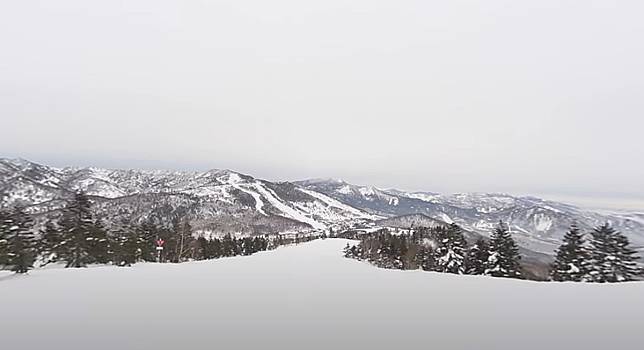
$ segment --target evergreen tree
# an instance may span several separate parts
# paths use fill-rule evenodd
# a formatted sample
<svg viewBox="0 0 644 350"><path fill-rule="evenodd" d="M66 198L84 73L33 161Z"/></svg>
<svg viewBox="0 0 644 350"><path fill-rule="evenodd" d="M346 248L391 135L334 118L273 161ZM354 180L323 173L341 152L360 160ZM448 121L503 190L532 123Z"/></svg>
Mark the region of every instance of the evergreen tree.
<svg viewBox="0 0 644 350"><path fill-rule="evenodd" d="M137 240L136 247L136 261L154 262L157 260L156 241L157 239L161 238L161 231L152 221L146 221L137 226L135 230L136 242ZM166 243L166 248L170 247L170 245Z"/></svg>
<svg viewBox="0 0 644 350"><path fill-rule="evenodd" d="M114 227L110 233L111 238L110 251L111 259L114 264L118 266L129 266L137 262L139 258L139 238L135 229L131 229L126 223L122 223L119 225Z"/></svg>
<svg viewBox="0 0 644 350"><path fill-rule="evenodd" d="M573 225L563 238L563 243L556 252L556 257L551 269L550 278L554 281L583 281L587 275L586 269L588 265L588 253L585 247L585 242L583 236L577 226Z"/></svg>
<svg viewBox="0 0 644 350"><path fill-rule="evenodd" d="M489 247L487 243L484 239L479 239L468 251L466 262L466 274L475 275L481 275L485 273L486 268L486 264L489 258Z"/></svg>
<svg viewBox="0 0 644 350"><path fill-rule="evenodd" d="M209 251L210 245L210 241L205 238L206 237L201 236L199 237L198 237L196 241L197 247L197 259L199 260L212 259L212 257L210 257Z"/></svg>
<svg viewBox="0 0 644 350"><path fill-rule="evenodd" d="M351 255L354 259L358 259L358 260L362 259L362 251L361 251L359 246L353 245L352 244L350 251L351 249Z"/></svg>
<svg viewBox="0 0 644 350"><path fill-rule="evenodd" d="M399 237L393 237L393 243L391 253L392 253L391 258L394 263L394 267L398 269L405 269L406 265L404 259L409 249L406 239Z"/></svg>
<svg viewBox="0 0 644 350"><path fill-rule="evenodd" d="M39 249L41 257L42 255L43 263L46 264L58 261L60 256L62 253L62 247L61 245L63 241L60 227L53 221L50 221L45 224L45 227L39 242Z"/></svg>
<svg viewBox="0 0 644 350"><path fill-rule="evenodd" d="M640 257L635 255L637 252L630 247L629 239L624 235L616 231L614 236L615 254L615 259L611 261L611 272L609 280L611 282L618 282L633 281L635 276L641 276L644 271L636 264Z"/></svg>
<svg viewBox="0 0 644 350"><path fill-rule="evenodd" d="M356 250L352 251L351 248L352 248L350 244L348 242L343 250L344 256L347 258L354 258L354 251Z"/></svg>
<svg viewBox="0 0 644 350"><path fill-rule="evenodd" d="M228 235L225 235L222 241L222 256L227 257L234 256L235 254L235 246L234 248L235 243L233 239L230 234L226 234Z"/></svg>
<svg viewBox="0 0 644 350"><path fill-rule="evenodd" d="M9 231L9 213L4 210L0 209L0 270L7 264L8 260L8 242L7 238Z"/></svg>
<svg viewBox="0 0 644 350"><path fill-rule="evenodd" d="M105 264L111 262L111 243L108 237L107 232L101 223L97 220L93 220L86 237L87 245L87 251L90 259L88 263Z"/></svg>
<svg viewBox="0 0 644 350"><path fill-rule="evenodd" d="M519 250L506 225L501 221L491 237L489 257L486 264L485 275L500 277L521 278L520 257Z"/></svg>
<svg viewBox="0 0 644 350"><path fill-rule="evenodd" d="M465 274L465 255L466 243L461 228L455 224L451 224L448 228L440 232L439 237L438 247L436 251L437 261L437 271L441 272L457 274Z"/></svg>
<svg viewBox="0 0 644 350"><path fill-rule="evenodd" d="M616 231L608 224L595 228L591 234L590 246L591 252L591 261L589 265L587 276L590 281L599 282L621 282L633 280L633 277L641 273L636 264L638 257L634 256L636 252L629 247L629 243L628 238Z"/></svg>
<svg viewBox="0 0 644 350"><path fill-rule="evenodd" d="M6 239L6 247L7 251L6 264L13 271L17 273L25 273L32 269L36 256L36 244L33 233L31 232L32 226L32 222L29 216L20 208L16 206L5 219L5 223L4 227L6 231L5 235Z"/></svg>
<svg viewBox="0 0 644 350"><path fill-rule="evenodd" d="M420 268L425 271L436 271L436 262L433 249L429 246L419 245L416 255L416 261L419 267Z"/></svg>
<svg viewBox="0 0 644 350"><path fill-rule="evenodd" d="M232 243L233 250L232 255L233 256L243 255L242 254L242 241L241 239L233 238ZM296 239L296 244L297 242L297 237Z"/></svg>
<svg viewBox="0 0 644 350"><path fill-rule="evenodd" d="M254 242L252 238L248 237L244 237L241 241L242 249L242 255L250 255L254 253L254 249L253 244Z"/></svg>
<svg viewBox="0 0 644 350"><path fill-rule="evenodd" d="M222 249L222 244L221 240L217 239L212 239L209 243L208 248L209 246L208 253L208 258L211 259L215 258L219 258L223 256Z"/></svg>
<svg viewBox="0 0 644 350"><path fill-rule="evenodd" d="M261 237L256 237L255 239L255 243L256 251L266 251L268 248L268 242L265 238Z"/></svg>
<svg viewBox="0 0 644 350"><path fill-rule="evenodd" d="M60 254L59 259L66 262L66 267L84 267L93 262L94 258L90 254L90 249L95 250L96 246L93 241L97 230L93 217L90 210L91 204L88 197L84 193L80 192L74 195L73 199L69 201L63 211L61 219L59 223L61 231L61 240L59 252Z"/></svg>

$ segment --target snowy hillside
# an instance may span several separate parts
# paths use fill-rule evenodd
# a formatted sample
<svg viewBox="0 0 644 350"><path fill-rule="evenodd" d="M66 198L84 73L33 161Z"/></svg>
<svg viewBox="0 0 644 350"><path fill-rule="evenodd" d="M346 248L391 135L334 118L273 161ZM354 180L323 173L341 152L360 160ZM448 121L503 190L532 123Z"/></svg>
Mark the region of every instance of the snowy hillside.
<svg viewBox="0 0 644 350"><path fill-rule="evenodd" d="M422 227L432 228L440 226L446 226L450 225L447 222L438 220L422 214L409 214L405 215L389 218L376 221L377 226L410 229Z"/></svg>
<svg viewBox="0 0 644 350"><path fill-rule="evenodd" d="M520 245L530 251L551 254L559 244L562 236L572 223L576 223L584 230L608 222L628 236L635 246L644 246L644 215L640 213L623 213L593 212L565 204L532 197L516 197L508 195L479 193L444 195L428 192L407 192L396 190L384 190L369 186L356 186L342 181L325 179L296 182L269 182L228 170L212 170L204 172L154 171L138 170L112 170L96 168L54 168L23 160L0 159L0 206L19 204L28 206L28 211L39 216L56 215L56 211L74 191L83 190L92 196L98 214L110 222L152 220L166 225L174 217L188 217L196 231L217 235L232 233L244 235L290 231L303 231L347 228L355 224L411 214L423 214L433 222L457 223L465 229L487 237L499 221L509 222L512 232Z"/></svg>
<svg viewBox="0 0 644 350"><path fill-rule="evenodd" d="M298 182L299 185L321 193L352 206L378 215L397 216L412 214L422 214L447 223L457 223L465 229L488 236L500 220L510 224L510 229L522 247L538 252L551 254L559 244L562 237L572 223L576 223L584 230L589 230L593 227L607 222L628 236L634 244L640 246L644 245L644 215L633 213L603 213L586 210L567 204L544 200L533 197L517 197L503 194L472 193L445 195L427 192L406 192L392 189L384 190L371 187L359 186L336 180L309 180Z"/></svg>
<svg viewBox="0 0 644 350"><path fill-rule="evenodd" d="M31 213L44 215L58 209L73 192L83 190L94 199L98 213L110 221L125 220L143 221L149 219L165 223L177 216L187 216L196 229L204 232L249 234L288 231L323 230L330 226L347 224L357 221L378 218L339 202L325 195L288 183L274 183L260 180L228 170L212 170L205 172L150 171L138 170L113 170L94 168L71 168L57 169L22 160L0 159L0 205L26 205Z"/></svg>
<svg viewBox="0 0 644 350"><path fill-rule="evenodd" d="M424 348L441 349L606 349L636 349L641 342L640 331L644 309L644 283L628 283L613 285L570 283L542 283L475 276L462 276L415 271L384 270L341 256L346 240L327 239L250 256L180 264L138 264L131 268L97 267L82 269L36 269L24 277L0 273L1 347L5 349L105 350L122 349L386 349Z"/></svg>

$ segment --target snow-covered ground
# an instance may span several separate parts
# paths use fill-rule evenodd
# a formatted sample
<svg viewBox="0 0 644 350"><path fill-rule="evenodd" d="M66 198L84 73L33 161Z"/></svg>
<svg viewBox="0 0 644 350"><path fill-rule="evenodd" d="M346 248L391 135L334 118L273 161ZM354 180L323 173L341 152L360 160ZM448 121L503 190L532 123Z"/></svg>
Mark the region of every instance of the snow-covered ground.
<svg viewBox="0 0 644 350"><path fill-rule="evenodd" d="M641 331L644 314L644 283L608 285L541 283L421 272L377 269L365 263L343 258L340 253L347 241L327 239L250 256L181 264L140 264L131 268L99 267L83 269L49 269L33 271L27 276L0 275L0 349L156 349L507 349L637 349L644 341Z"/></svg>
<svg viewBox="0 0 644 350"><path fill-rule="evenodd" d="M295 220L309 224L313 228L321 230L325 230L327 228L324 224L317 221L307 216L284 203L277 198L278 196L271 190L266 188L260 183L255 183L254 185L255 189L275 207L282 212L285 216Z"/></svg>

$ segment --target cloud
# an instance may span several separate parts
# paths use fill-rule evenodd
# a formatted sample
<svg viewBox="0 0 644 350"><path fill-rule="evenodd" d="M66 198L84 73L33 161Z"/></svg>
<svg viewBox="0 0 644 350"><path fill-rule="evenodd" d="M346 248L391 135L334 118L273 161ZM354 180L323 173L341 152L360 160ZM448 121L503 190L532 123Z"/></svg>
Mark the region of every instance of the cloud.
<svg viewBox="0 0 644 350"><path fill-rule="evenodd" d="M640 182L644 174L642 137L644 103L642 98L644 45L639 38L644 26L638 15L644 8L640 2L603 3L544 1L530 3L504 2L461 2L327 1L313 4L296 1L221 1L217 2L135 1L89 5L80 0L55 2L13 2L0 13L0 39L4 49L0 64L0 107L3 129L0 147L6 154L35 157L42 161L86 162L114 166L230 167L268 178L287 179L328 176L377 185L448 192L458 191L561 192L644 195Z"/></svg>

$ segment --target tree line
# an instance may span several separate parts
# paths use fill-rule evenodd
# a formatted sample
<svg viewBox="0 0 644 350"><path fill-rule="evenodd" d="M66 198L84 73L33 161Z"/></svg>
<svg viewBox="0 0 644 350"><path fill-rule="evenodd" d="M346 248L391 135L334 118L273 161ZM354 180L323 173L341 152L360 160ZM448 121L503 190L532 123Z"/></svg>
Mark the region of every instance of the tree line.
<svg viewBox="0 0 644 350"><path fill-rule="evenodd" d="M627 237L614 229L609 224L605 224L596 228L587 234L583 234L577 226L573 225L564 237L562 245L557 249L555 261L551 268L550 278L554 281L563 281L609 283L631 281L637 276L642 274L642 269L637 266L637 261L639 257L635 255L636 251L631 248Z"/></svg>
<svg viewBox="0 0 644 350"><path fill-rule="evenodd" d="M47 222L42 230L35 233L33 218L20 207L0 211L0 268L8 269L17 273L25 273L32 269L37 260L41 265L57 262L62 263L69 268L85 267L91 264L112 264L120 266L129 266L138 262L152 262L156 261L178 263L191 260L213 259L241 255L250 255L257 252L276 248L278 246L306 241L316 238L311 236L286 238L280 235L237 238L230 235L219 238L194 237L192 228L187 220L178 218L174 220L171 227L158 226L151 222L132 225L125 222L114 224L108 229L92 213L90 200L82 193L77 193L62 209L59 220ZM158 240L164 241L163 250L157 251Z"/></svg>
<svg viewBox="0 0 644 350"><path fill-rule="evenodd" d="M395 235L384 229L371 234L363 234L353 231L343 232L339 237L361 240L357 245L346 245L344 252L346 257L366 261L383 268L409 270L419 269L429 271L457 274L484 275L499 277L523 279L526 275L521 266L521 257L518 246L512 237L506 224L501 221L494 231L489 240L479 239L472 245L468 245L459 226L454 224L432 228L419 228L408 233ZM635 251L629 247L629 240L607 224L594 229L590 234L590 239L586 239L575 225L565 236L562 244L556 252L556 258L551 267L550 277L551 281L616 282L630 281L643 273L636 263Z"/></svg>
<svg viewBox="0 0 644 350"><path fill-rule="evenodd" d="M368 235L358 235L351 237L351 233L345 233L346 238L359 238L359 244L345 247L345 257L368 261L377 266L385 268L406 270L421 269L427 271L431 271L458 274L478 274L499 277L522 278L519 249L505 224L500 222L488 242L482 239L478 240L474 245L469 247L464 237L462 229L456 224L452 224L446 227L440 226L432 228L419 228L411 232L395 235L384 229Z"/></svg>

